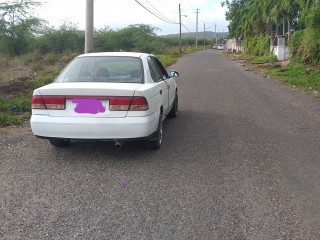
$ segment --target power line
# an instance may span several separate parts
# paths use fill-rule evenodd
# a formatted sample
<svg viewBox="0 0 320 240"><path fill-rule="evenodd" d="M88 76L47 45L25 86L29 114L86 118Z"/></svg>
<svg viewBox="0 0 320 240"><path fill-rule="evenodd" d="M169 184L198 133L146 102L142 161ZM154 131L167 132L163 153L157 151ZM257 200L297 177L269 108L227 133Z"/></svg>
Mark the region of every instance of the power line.
<svg viewBox="0 0 320 240"><path fill-rule="evenodd" d="M191 33L191 31L183 24L181 24L185 29Z"/></svg>
<svg viewBox="0 0 320 240"><path fill-rule="evenodd" d="M157 0L161 3L167 8L174 12L176 12L176 10L175 10L171 7L164 3L163 1L159 0Z"/></svg>
<svg viewBox="0 0 320 240"><path fill-rule="evenodd" d="M163 19L165 18L158 15L152 11L147 7L137 0L134 1L137 3L146 10L153 15L158 18L165 22L169 23L170 24L179 24L167 18L169 20ZM163 14L160 15L164 16ZM150 3L149 4L152 6ZM157 11L159 12L158 9Z"/></svg>
<svg viewBox="0 0 320 240"><path fill-rule="evenodd" d="M147 0L146 1L159 15L168 21L170 21L170 22L178 24L179 23L175 23L177 22L171 20L168 18L163 14L156 8Z"/></svg>

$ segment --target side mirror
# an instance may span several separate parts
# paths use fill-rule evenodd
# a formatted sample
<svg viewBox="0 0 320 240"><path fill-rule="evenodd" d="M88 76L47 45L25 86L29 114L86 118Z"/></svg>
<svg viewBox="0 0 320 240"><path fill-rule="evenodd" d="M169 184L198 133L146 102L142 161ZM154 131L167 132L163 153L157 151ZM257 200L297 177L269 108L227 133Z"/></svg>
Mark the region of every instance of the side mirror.
<svg viewBox="0 0 320 240"><path fill-rule="evenodd" d="M178 71L174 70L172 71L170 71L170 76L173 77L178 77L180 75Z"/></svg>

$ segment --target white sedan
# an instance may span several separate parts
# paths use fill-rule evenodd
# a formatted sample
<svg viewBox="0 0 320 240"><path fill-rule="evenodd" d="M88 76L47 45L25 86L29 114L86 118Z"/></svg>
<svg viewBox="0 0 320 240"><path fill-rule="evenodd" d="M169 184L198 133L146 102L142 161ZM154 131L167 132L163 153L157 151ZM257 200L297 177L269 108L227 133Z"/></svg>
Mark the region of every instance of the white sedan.
<svg viewBox="0 0 320 240"><path fill-rule="evenodd" d="M217 50L224 50L224 46L221 44L220 43L217 47Z"/></svg>
<svg viewBox="0 0 320 240"><path fill-rule="evenodd" d="M179 76L178 71L172 71L169 75L158 59L154 55L143 53L111 52L109 53L93 53L81 55L72 60L56 79L53 83L34 90L32 100L32 107L31 128L35 136L49 140L54 147L63 147L68 145L71 140L91 139L96 140L108 140L115 141L115 146L120 147L125 140L146 140L150 147L157 149L161 147L162 139L162 123L166 116L176 117L178 113L178 92L175 77Z"/></svg>

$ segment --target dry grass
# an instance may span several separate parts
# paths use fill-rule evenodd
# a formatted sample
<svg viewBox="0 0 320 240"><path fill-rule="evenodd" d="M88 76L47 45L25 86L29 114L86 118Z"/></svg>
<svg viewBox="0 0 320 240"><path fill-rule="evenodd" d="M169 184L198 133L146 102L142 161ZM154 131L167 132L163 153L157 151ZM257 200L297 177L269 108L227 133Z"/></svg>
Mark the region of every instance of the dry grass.
<svg viewBox="0 0 320 240"><path fill-rule="evenodd" d="M2 86L6 85L15 80L17 80L28 77L33 75L33 72L30 66L26 65L23 59L21 58L15 57L1 56L0 54L0 86Z"/></svg>

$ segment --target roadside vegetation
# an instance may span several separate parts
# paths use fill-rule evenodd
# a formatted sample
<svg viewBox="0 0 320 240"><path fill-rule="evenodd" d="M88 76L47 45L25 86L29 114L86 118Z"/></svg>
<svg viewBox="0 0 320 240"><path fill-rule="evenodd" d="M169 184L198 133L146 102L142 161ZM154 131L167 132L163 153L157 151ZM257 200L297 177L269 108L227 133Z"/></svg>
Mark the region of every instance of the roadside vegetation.
<svg viewBox="0 0 320 240"><path fill-rule="evenodd" d="M320 73L319 69L314 69L308 66L300 64L288 64L290 65L279 67L270 67L266 70L266 74L275 77L282 80L285 83L293 85L306 90L311 91L314 95L314 96L318 98L320 97L319 93L320 91Z"/></svg>
<svg viewBox="0 0 320 240"><path fill-rule="evenodd" d="M83 30L78 29L77 25L66 21L61 23L59 27L51 27L43 20L36 17L36 11L42 4L34 0L18 0L14 1L0 2L0 126L17 125L21 124L30 117L31 111L31 101L32 93L34 89L53 82L56 77L65 65L76 56L83 53L84 47L84 38L85 34ZM179 39L175 37L168 38L159 36L155 33L158 29L152 26L143 24L136 24L120 29L113 29L107 26L94 32L94 52L107 51L128 51L147 52L156 55L166 68L173 64L180 55L198 50L194 48L195 39L191 38L182 38L183 53L179 52ZM199 46L203 46L203 39L198 39ZM207 45L212 45L208 41Z"/></svg>
<svg viewBox="0 0 320 240"><path fill-rule="evenodd" d="M229 37L244 41L245 55L237 57L254 66L260 64L265 68L267 75L281 79L287 84L291 84L303 89L309 90L315 93L315 96L319 97L320 81L320 1L316 0L285 0L281 1L277 0L224 0L222 5L227 6L228 10L226 14L226 19L230 21L229 30ZM292 57L289 64L277 64L276 58L270 55L270 37L278 36L280 35L285 36L292 55Z"/></svg>

